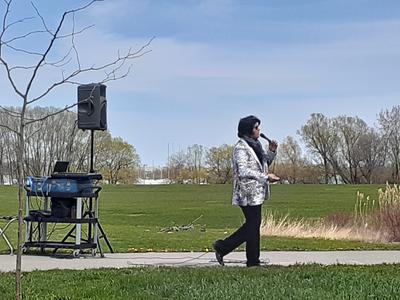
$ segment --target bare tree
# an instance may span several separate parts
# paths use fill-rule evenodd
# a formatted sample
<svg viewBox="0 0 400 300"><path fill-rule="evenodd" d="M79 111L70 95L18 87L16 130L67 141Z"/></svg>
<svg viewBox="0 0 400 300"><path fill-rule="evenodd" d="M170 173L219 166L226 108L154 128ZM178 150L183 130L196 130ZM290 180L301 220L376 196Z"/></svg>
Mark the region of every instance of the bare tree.
<svg viewBox="0 0 400 300"><path fill-rule="evenodd" d="M285 138L285 139L281 145L279 152L281 161L288 167L290 168L290 172L288 172L288 180L292 183L298 182L299 169L300 169L302 161L302 156L301 149L297 141L293 137L289 136Z"/></svg>
<svg viewBox="0 0 400 300"><path fill-rule="evenodd" d="M388 144L388 150L389 158L392 164L393 168L393 174L392 178L394 182L400 182L400 105L395 106L390 110L386 110L382 111L379 115L378 121L383 134L384 143Z"/></svg>
<svg viewBox="0 0 400 300"><path fill-rule="evenodd" d="M323 164L325 172L325 183L327 184L329 181L329 154L335 153L338 144L338 140L336 134L332 130L332 122L326 117L320 113L313 113L307 122L298 132L301 136L307 147L312 153L319 155Z"/></svg>
<svg viewBox="0 0 400 300"><path fill-rule="evenodd" d="M339 139L338 150L330 154L329 159L336 171L342 178L347 183L355 184L360 183L359 165L362 160L359 149L360 147L360 139L369 129L366 123L358 117L339 116L333 119L334 132Z"/></svg>
<svg viewBox="0 0 400 300"><path fill-rule="evenodd" d="M17 177L17 172L16 158L17 136L11 131L4 127L0 126L1 140L1 146L3 155L1 165L2 163L2 176L4 181L8 183L14 183L14 181ZM12 128L16 127L17 120L4 112L0 112L0 123Z"/></svg>
<svg viewBox="0 0 400 300"><path fill-rule="evenodd" d="M36 122L42 121L52 116L68 109L77 104L71 104L62 109L40 118L29 118L26 114L28 107L36 104L51 93L56 88L66 84L83 84L80 79L82 75L99 71L105 75L98 82L102 83L126 77L129 73L130 67L125 68L127 61L141 56L148 52L147 48L151 40L137 51L130 49L123 54L118 53L115 59L100 65L91 65L85 66L81 60L75 42L75 37L90 28L90 26L79 29L75 29L75 19L76 15L101 0L93 0L78 8L64 11L54 29L50 28L37 6L32 2L32 9L40 23L40 29L27 24L35 18L23 18L13 17L11 22L11 16L13 0L3 0L0 35L0 63L10 86L20 102L20 110L10 110L0 106L1 110L17 121L17 125L0 124L0 126L9 130L18 138L18 150L16 154L18 181L19 185L18 194L18 233L16 267L16 299L22 299L21 282L21 248L23 237L23 198L24 170L26 130L27 126ZM58 69L64 68L68 65L72 71L66 72L61 70L59 79L50 84L41 91L35 93L33 87L37 85L39 75L45 72L53 72ZM35 50L29 49L29 43L25 43L26 48L19 47L20 43L33 37L37 39L42 38L42 50ZM58 58L54 50L57 43L66 41L70 40L70 48L66 50L66 53ZM16 53L24 56L23 62L30 61L30 63L19 65L14 63L8 53ZM23 23L27 31L14 35L14 28ZM64 33L67 20L71 20L72 27L68 33ZM27 81L19 80L18 74L23 73Z"/></svg>
<svg viewBox="0 0 400 300"><path fill-rule="evenodd" d="M56 160L67 160L74 164L72 149L71 145L77 142L76 137L77 126L76 121L76 113L65 111L46 119L41 122L35 122L26 128L25 153L25 172L39 176L50 174ZM31 118L40 118L59 110L58 108L46 108L36 107L27 111L27 115Z"/></svg>
<svg viewBox="0 0 400 300"><path fill-rule="evenodd" d="M200 183L201 177L201 172L203 167L204 153L204 147L201 145L195 144L187 148L187 163L190 173L192 174L191 177L194 178L196 183Z"/></svg>
<svg viewBox="0 0 400 300"><path fill-rule="evenodd" d="M181 150L181 151L172 154L170 158L170 160L171 178L176 181L182 181L183 179L183 172L184 170L187 166L187 157L185 152Z"/></svg>
<svg viewBox="0 0 400 300"><path fill-rule="evenodd" d="M24 173L39 176L50 175L54 166L55 161L60 160L65 160L69 161L71 170L76 171L84 171L89 169L89 164L88 149L90 145L90 132L78 130L77 123L77 113L69 111L68 110L48 118L41 122L35 122L26 128ZM18 149L16 144L12 139L13 135L7 130L0 127L0 142L3 146L0 151L3 155L1 162L3 170L0 176L7 176L12 181L17 179L16 175L11 170L16 169L16 159L8 159L8 153L16 153ZM39 107L35 107L32 109L27 109L26 115L30 118L40 118L60 109L49 107L45 108ZM0 121L2 125L9 116L0 110ZM99 132L97 141L101 141L102 132Z"/></svg>
<svg viewBox="0 0 400 300"><path fill-rule="evenodd" d="M386 157L387 147L386 143L384 143L382 138L377 131L372 128L365 133L360 137L358 144L358 149L357 154L360 158L360 163L359 165L360 171L365 180L365 182L370 184L374 182L374 177L376 177L376 173L381 171L385 164Z"/></svg>

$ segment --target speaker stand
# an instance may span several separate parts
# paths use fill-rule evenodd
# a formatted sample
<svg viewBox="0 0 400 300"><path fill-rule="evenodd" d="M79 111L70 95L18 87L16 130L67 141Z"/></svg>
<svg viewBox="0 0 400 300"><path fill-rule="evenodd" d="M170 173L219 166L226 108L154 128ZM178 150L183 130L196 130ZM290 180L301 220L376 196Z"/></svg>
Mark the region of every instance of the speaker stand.
<svg viewBox="0 0 400 300"><path fill-rule="evenodd" d="M97 242L101 255L101 257L105 257L104 256L100 243L100 239L103 237L111 253L114 253L113 249L103 228L99 220L99 218L97 218L97 222L98 228L100 231L102 235L97 237ZM90 168L89 173L95 173L94 166L94 129L91 129L91 137ZM85 215L89 215L90 218L93 217L92 204L92 198L89 198L89 209L87 213L85 213ZM89 223L88 234L89 238L91 238L92 234L92 225L93 224Z"/></svg>

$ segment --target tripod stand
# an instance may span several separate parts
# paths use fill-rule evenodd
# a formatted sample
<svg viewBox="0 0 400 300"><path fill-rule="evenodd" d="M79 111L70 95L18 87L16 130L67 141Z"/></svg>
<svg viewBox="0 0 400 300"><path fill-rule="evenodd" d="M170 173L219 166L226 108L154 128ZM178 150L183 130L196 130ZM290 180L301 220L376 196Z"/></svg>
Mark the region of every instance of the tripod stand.
<svg viewBox="0 0 400 300"><path fill-rule="evenodd" d="M100 251L101 257L104 257L100 242L100 239L103 238L107 245L111 253L114 253L113 249L103 228L98 218L96 218L96 224L101 233L101 236L97 236L97 241L98 247ZM95 173L94 166L94 131L95 130L91 129L91 142L90 163L90 168L89 173ZM83 216L88 215L89 218L93 218L93 200L91 196L89 199L89 208L87 212ZM88 232L89 240L92 236L92 225L90 222L88 225ZM98 209L98 207L95 208Z"/></svg>

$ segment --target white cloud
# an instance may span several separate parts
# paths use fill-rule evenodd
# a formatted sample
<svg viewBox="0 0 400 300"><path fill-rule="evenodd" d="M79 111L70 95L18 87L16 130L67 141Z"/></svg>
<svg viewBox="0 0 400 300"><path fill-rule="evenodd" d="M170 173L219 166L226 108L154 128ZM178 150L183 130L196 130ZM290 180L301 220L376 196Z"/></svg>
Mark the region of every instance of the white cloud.
<svg viewBox="0 0 400 300"><path fill-rule="evenodd" d="M271 45L261 40L258 45L240 45L240 47L226 47L220 44L185 42L170 38L156 38L151 45L152 52L133 61L133 72L128 78L112 84L113 88L128 92L137 92L158 95L161 99L188 99L188 94L193 98L207 96L230 94L248 95L263 94L289 94L297 93L314 95L319 93L351 95L377 94L397 90L396 75L400 65L400 42L392 38L400 24L392 21L387 23L381 22L371 24L341 25L334 27L330 26L329 31L345 32L348 37L354 31L353 38L336 39L318 44L295 44L288 46ZM139 48L148 41L144 39L135 39L93 29L76 39L83 65L98 65L108 61L117 55L117 50L124 51L130 47ZM41 83L48 82L60 77L60 73L57 69L54 73L41 75ZM98 77L92 75L85 79L94 82ZM368 29L371 34L363 34Z"/></svg>
<svg viewBox="0 0 400 300"><path fill-rule="evenodd" d="M262 36L251 39L237 39L196 42L196 36L189 41L172 36L156 38L151 45L152 52L133 61L133 71L129 77L117 82L109 83L108 93L114 98L109 103L110 129L136 146L147 163L160 152L157 148L170 142L180 143L182 148L191 143L214 145L235 141L234 127L240 116L257 112L265 121L265 128L272 131L272 135L278 139L293 134L312 112L358 114L369 122L373 121L375 114L393 104L400 95L398 84L398 71L400 67L400 21L393 21L338 24L303 24L293 28L294 24L283 24L286 33L292 30L293 42L287 40L281 43ZM123 51L131 47L138 49L147 42L147 38L138 38L135 32L119 34L113 33L104 26L92 29L76 39L82 63L88 65L104 63L115 57L117 50ZM101 3L90 10L90 20L102 19L105 24L130 15L132 11L146 11L150 2L120 0ZM56 103L59 107L76 100L76 87L66 87L51 95L48 103ZM61 73L57 70L43 73L35 86L36 91L45 88L45 84L59 77ZM12 94L11 88L5 88L4 76L0 81L2 105ZM197 2L205 12L213 13L214 2ZM230 7L228 3L219 2L221 12ZM100 77L91 75L84 80L95 82ZM147 136L149 132L157 134L157 138L151 139ZM166 149L165 155L155 159L163 162L166 156ZM129 108L128 99L133 107ZM64 45L60 50L68 49Z"/></svg>

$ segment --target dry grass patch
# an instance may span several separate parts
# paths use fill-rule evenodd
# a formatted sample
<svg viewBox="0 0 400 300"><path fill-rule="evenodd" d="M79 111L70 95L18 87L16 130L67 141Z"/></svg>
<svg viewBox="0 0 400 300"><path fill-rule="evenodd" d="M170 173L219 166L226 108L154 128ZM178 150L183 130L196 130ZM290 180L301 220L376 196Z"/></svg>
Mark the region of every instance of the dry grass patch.
<svg viewBox="0 0 400 300"><path fill-rule="evenodd" d="M372 242L381 242L382 238L381 233L370 229L356 226L350 224L343 226L339 226L335 224L331 224L324 219L318 220L313 220L301 219L297 220L289 219L288 215L281 217L269 212L264 216L261 232L262 235L273 236L280 236L300 238L316 238L336 240L356 240Z"/></svg>
<svg viewBox="0 0 400 300"><path fill-rule="evenodd" d="M391 186L388 183L384 189L378 189L378 202L358 191L353 215L340 212L332 214L323 219L316 220L304 219L290 219L289 215L281 216L268 211L264 216L261 231L261 235L290 237L301 238L316 238L336 240L355 240L371 242L400 242L400 188L396 185Z"/></svg>

